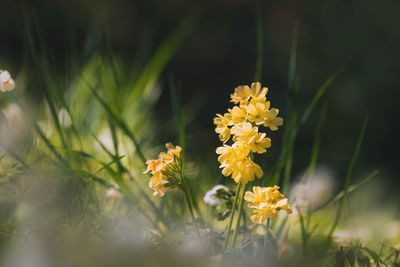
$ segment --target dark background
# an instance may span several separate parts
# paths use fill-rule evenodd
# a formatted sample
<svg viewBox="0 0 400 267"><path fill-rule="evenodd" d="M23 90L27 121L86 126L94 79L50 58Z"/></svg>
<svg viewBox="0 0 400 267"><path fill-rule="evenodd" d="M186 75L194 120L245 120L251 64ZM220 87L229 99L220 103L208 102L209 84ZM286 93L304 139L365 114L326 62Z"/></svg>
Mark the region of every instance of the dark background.
<svg viewBox="0 0 400 267"><path fill-rule="evenodd" d="M353 0L349 1L327 0L323 1L311 0L306 1L260 1L259 5L264 33L264 46L262 84L269 87L269 97L273 106L279 108L284 118L287 93L288 64L295 21L299 20L299 33L297 73L301 80L298 103L298 109L301 114L322 82L343 64L347 64L344 71L328 90L322 102L328 104L327 120L323 130L320 162L335 169L339 179L344 177L365 116L369 111L370 119L356 172L356 178L375 168L382 168L380 177L390 188L390 192L397 193L400 184L397 175L399 170L398 111L399 87L400 1ZM203 154L217 164L214 152L219 143L218 137L213 131L212 119L216 113L223 113L229 106L229 95L237 85L251 83L254 75L256 62L256 1L244 0L220 0L210 1L156 0L136 1L74 0L66 1L44 0L28 1L2 0L0 12L0 65L16 75L24 64L23 42L24 16L34 12L40 22L44 38L55 60L59 73L65 76L71 45L81 53L83 62L97 47L96 43L106 28L109 33L113 49L118 57L127 62L137 60L144 62L149 59L157 46L176 26L190 10L196 10L201 17L195 29L181 47L167 68L179 80L183 101L187 107L196 106L196 111L187 123L189 151L193 154ZM320 109L319 105L301 132L296 144L293 174L297 174L306 166ZM157 105L159 122L167 120L171 113L169 91L166 87ZM273 148L270 155L272 161L277 158L282 131L272 134ZM29 93L31 97L39 102L42 97L40 90ZM167 71L161 79L161 84L167 85Z"/></svg>

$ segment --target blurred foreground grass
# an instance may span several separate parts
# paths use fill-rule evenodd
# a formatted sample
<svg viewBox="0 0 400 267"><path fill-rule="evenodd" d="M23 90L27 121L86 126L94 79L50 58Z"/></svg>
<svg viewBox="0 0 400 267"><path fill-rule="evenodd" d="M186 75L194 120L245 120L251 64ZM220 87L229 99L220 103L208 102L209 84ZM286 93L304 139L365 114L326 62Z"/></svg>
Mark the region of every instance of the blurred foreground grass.
<svg viewBox="0 0 400 267"><path fill-rule="evenodd" d="M163 198L155 197L148 186L149 176L143 173L146 161L163 150L164 141L160 141L166 125L176 128L176 141L184 152L191 133L185 126L186 113L179 97L180 89L173 75L169 76L169 90L172 101L171 119L163 125L155 123L154 107L163 89L158 82L168 63L196 23L196 16L190 13L159 46L148 63L127 65L113 54L110 43L106 37L99 48L84 65L71 63L67 82L62 82L62 76L55 71L54 61L41 37L40 27L35 19L27 19L25 50L28 62L17 78L15 91L1 92L0 216L0 265L8 266L252 266L399 266L400 224L390 206L383 209L377 204L382 196L377 193L378 182L369 182L380 173L377 169L362 177L352 177L367 126L366 118L358 138L354 140L355 147L344 184L335 186L334 171L318 164L321 134L328 107L322 101L325 92L344 68L340 67L318 88L304 113L298 114L296 101L302 84L296 74L297 26L294 31L288 78L288 96L281 152L275 164L262 180L254 181L251 185L271 186L279 184L295 210L292 215L281 214L267 227L250 222L247 207L243 211L242 222L238 221L238 242L232 248L224 249L228 218L233 205L234 185L226 178L227 194L211 201L203 195L218 183L216 178L219 173L188 153L182 154L188 183L189 203L193 203L195 222L191 220L184 194L177 190L169 190ZM308 167L298 179L293 179L291 167L296 154L294 150L297 136L312 112L320 112ZM25 96L32 84L42 87L45 102L38 105ZM258 21L258 58L254 80L259 81L262 71L262 27ZM267 230L269 239L263 241Z"/></svg>

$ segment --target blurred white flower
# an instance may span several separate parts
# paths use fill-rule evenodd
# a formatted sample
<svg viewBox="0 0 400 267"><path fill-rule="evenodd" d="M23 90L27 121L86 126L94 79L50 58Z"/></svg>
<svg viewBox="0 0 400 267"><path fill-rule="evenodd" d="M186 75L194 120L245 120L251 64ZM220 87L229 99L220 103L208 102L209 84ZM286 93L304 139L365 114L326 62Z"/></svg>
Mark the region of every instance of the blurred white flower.
<svg viewBox="0 0 400 267"><path fill-rule="evenodd" d="M109 129L109 128L104 127L98 136L98 140L103 144L105 148L107 148L110 152L115 153L114 148L114 144L113 142L111 133ZM96 143L96 146L97 150L102 151L104 151L103 150L100 145Z"/></svg>
<svg viewBox="0 0 400 267"><path fill-rule="evenodd" d="M206 193L203 199L203 201L211 206L214 206L219 205L223 203L223 199L219 197L218 198L218 193L217 191L221 189L229 193L230 189L227 187L223 185L217 185L207 192Z"/></svg>
<svg viewBox="0 0 400 267"><path fill-rule="evenodd" d="M386 224L383 229L384 229L384 235L385 239L394 240L399 238L400 236L400 221L398 220L394 221L391 221Z"/></svg>
<svg viewBox="0 0 400 267"><path fill-rule="evenodd" d="M6 92L4 91L10 91L14 89L15 87L15 83L11 76L9 72L5 70L6 71L0 71L0 91Z"/></svg>
<svg viewBox="0 0 400 267"><path fill-rule="evenodd" d="M2 110L2 116L0 116L0 140L2 144L8 146L16 142L26 134L27 130L27 124L20 107L16 103L11 103Z"/></svg>
<svg viewBox="0 0 400 267"><path fill-rule="evenodd" d="M349 245L358 243L362 242L363 243L371 239L372 234L371 229L370 229L366 227L358 227L355 229L337 229L332 235L332 236L336 243L340 244L341 245Z"/></svg>
<svg viewBox="0 0 400 267"><path fill-rule="evenodd" d="M106 197L111 198L116 197L120 197L121 195L122 194L118 191L119 187L117 186L114 187L116 188L111 188L106 191Z"/></svg>
<svg viewBox="0 0 400 267"><path fill-rule="evenodd" d="M61 108L58 113L58 119L61 125L65 128L66 128L70 127L72 123L71 118L68 112L65 108Z"/></svg>
<svg viewBox="0 0 400 267"><path fill-rule="evenodd" d="M22 115L22 112L18 104L12 103L11 102L3 111L3 113L5 117L7 120L8 121L15 123L15 121L21 119Z"/></svg>
<svg viewBox="0 0 400 267"><path fill-rule="evenodd" d="M290 194L289 194L293 200L293 205L299 208L305 208L309 207L313 209L319 207L331 198L335 185L332 171L326 167L322 167L320 166L315 169L313 173L310 174L301 181L293 185ZM304 176L301 176L299 180Z"/></svg>

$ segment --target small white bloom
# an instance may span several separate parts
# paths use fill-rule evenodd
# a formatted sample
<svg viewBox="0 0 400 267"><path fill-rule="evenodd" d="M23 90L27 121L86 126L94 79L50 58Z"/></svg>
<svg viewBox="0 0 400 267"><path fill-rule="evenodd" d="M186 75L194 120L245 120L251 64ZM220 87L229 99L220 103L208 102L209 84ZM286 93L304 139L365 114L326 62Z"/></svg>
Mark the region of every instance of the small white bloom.
<svg viewBox="0 0 400 267"><path fill-rule="evenodd" d="M294 204L299 208L304 208L309 207L313 209L318 207L328 201L332 195L334 186L333 172L329 169L325 167L317 167L311 174L302 181L299 182L292 187L290 194L294 200Z"/></svg>
<svg viewBox="0 0 400 267"><path fill-rule="evenodd" d="M10 73L7 71L4 71L0 72L0 91L6 92L4 91L10 91L14 89L15 87L15 83L13 79L11 77Z"/></svg>
<svg viewBox="0 0 400 267"><path fill-rule="evenodd" d="M218 199L217 192L218 190L222 189L228 193L230 191L229 188L223 185L217 185L207 192L206 193L203 199L203 201L211 206L214 206L219 205L223 203L223 199L219 198Z"/></svg>
<svg viewBox="0 0 400 267"><path fill-rule="evenodd" d="M65 108L61 108L58 113L58 120L59 120L61 125L65 128L66 128L70 127L72 123L71 118L68 112Z"/></svg>

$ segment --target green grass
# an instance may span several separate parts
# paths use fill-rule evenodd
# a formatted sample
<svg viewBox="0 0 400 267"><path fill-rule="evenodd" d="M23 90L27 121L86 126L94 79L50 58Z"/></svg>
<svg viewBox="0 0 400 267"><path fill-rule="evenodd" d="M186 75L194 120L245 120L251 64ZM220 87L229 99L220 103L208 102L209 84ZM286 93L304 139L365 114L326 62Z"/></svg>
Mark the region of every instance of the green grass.
<svg viewBox="0 0 400 267"><path fill-rule="evenodd" d="M17 267L20 255L35 263L21 242L35 233L36 239L53 246L67 266L97 266L108 259L118 266L185 266L189 263L200 266L233 266L269 264L275 266L397 266L399 251L394 246L400 239L386 240L374 237L365 241L354 239L350 243L337 241L334 235L351 221L343 215L352 195L369 193L358 192L380 172L376 170L354 183L358 175L355 171L367 127L368 115L365 120L342 187L320 206L298 209L296 215L286 215L284 211L266 227L252 223L249 218L251 213L243 199L246 190L250 190L257 182L231 189L238 191L225 197L220 207L211 207L203 201L204 193L216 184L221 171L216 168L209 178L190 169L210 169L206 162L195 161L189 150L192 134L187 124L179 79L168 70L168 63L195 26L199 18L197 13L189 13L157 48L145 64L126 65L113 51L109 38L105 35L103 44L81 65L73 65L68 74L56 72L51 54L42 36L38 19L26 15L25 48L27 67L22 70L26 80L21 84L37 83L43 92L44 102L35 107L35 121L30 116L30 102L20 84L15 92L0 96L10 103L19 103L27 126L26 134L14 144L1 143L0 156L0 253ZM300 182L305 181L317 173L324 126L327 120L328 100L324 98L326 91L335 86L335 80L344 70L344 66L338 68L316 90L306 109L300 113L297 102L301 93L301 83L296 66L300 23L297 22L293 32L291 51L289 62L286 112L281 112L285 121L280 155L272 167L273 172L257 183L270 186L280 184L282 193L296 206L290 190L294 183L293 164L300 156L295 149L297 138L312 113L319 112L309 160ZM171 100L170 128L175 135L174 143L182 147L179 190L169 190L164 197L153 196L153 191L148 186L150 174L143 174L148 160L163 150L165 130L157 124L156 103L160 93L156 83L168 72L168 87ZM263 33L261 13L256 9L256 41L255 82L263 78ZM58 115L63 108L71 119L71 125L65 126ZM195 182L205 177L206 185ZM79 51L71 49L71 55L78 55ZM30 143L24 149L18 144ZM60 82L66 76L67 82Z"/></svg>

